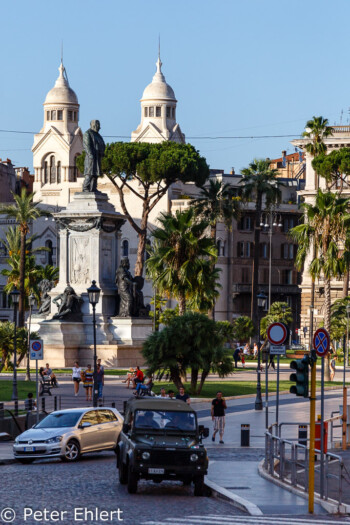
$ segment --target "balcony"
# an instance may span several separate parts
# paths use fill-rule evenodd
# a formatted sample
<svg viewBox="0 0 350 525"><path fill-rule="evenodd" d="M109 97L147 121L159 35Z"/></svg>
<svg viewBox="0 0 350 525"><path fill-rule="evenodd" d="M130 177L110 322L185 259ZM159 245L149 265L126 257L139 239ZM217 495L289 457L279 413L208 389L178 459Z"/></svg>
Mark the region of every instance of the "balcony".
<svg viewBox="0 0 350 525"><path fill-rule="evenodd" d="M284 294L288 295L295 294L300 294L301 291L298 285L278 284L279 285L273 284L271 287L271 294ZM242 284L234 283L231 290L232 294L251 293L251 284L247 283L248 284ZM259 291L263 291L264 293L268 293L269 287L267 283L258 285Z"/></svg>

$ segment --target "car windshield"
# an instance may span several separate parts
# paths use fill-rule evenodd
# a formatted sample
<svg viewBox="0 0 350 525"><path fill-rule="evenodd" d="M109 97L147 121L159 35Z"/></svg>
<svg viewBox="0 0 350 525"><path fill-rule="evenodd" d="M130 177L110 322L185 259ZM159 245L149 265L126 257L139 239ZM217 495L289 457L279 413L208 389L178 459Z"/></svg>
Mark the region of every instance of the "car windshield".
<svg viewBox="0 0 350 525"><path fill-rule="evenodd" d="M144 410L138 410L135 412L134 429L139 430L144 429L162 431L167 430L189 432L196 432L196 417L194 413L190 412L166 411Z"/></svg>
<svg viewBox="0 0 350 525"><path fill-rule="evenodd" d="M37 424L35 428L53 428L74 427L83 413L80 411L75 411L73 412L62 412L54 413L50 414L39 423Z"/></svg>

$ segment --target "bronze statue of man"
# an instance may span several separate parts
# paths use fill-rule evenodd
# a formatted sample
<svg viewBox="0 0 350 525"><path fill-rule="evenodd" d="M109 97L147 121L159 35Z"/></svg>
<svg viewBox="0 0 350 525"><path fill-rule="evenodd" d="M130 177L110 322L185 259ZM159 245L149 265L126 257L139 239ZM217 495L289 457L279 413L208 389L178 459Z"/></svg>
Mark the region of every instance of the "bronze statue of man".
<svg viewBox="0 0 350 525"><path fill-rule="evenodd" d="M105 144L103 138L99 133L100 127L100 122L97 120L92 120L90 124L90 129L85 132L83 136L83 144L86 155L85 154L84 169L84 173L85 177L83 185L83 192L97 192L97 181L99 176L102 175L101 165L101 161L105 151Z"/></svg>

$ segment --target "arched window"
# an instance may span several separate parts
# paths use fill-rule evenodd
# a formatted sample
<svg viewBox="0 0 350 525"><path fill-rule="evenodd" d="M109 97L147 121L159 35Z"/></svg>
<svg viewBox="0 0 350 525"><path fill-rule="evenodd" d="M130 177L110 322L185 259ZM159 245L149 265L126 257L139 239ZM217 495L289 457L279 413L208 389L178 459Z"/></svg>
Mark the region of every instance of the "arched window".
<svg viewBox="0 0 350 525"><path fill-rule="evenodd" d="M47 111L46 114L47 120L50 120L50 111Z"/></svg>
<svg viewBox="0 0 350 525"><path fill-rule="evenodd" d="M129 253L129 242L127 240L123 240L122 245L122 256L124 257L128 257Z"/></svg>
<svg viewBox="0 0 350 525"><path fill-rule="evenodd" d="M221 240L219 240L221 239L217 240L216 244L217 246L217 255L220 256L221 254Z"/></svg>
<svg viewBox="0 0 350 525"><path fill-rule="evenodd" d="M52 110L51 113L51 120L56 120L56 110Z"/></svg>
<svg viewBox="0 0 350 525"><path fill-rule="evenodd" d="M53 247L52 242L51 240L47 240L45 243L45 247L49 250L46 252L47 258L47 264L52 265L53 265Z"/></svg>
<svg viewBox="0 0 350 525"><path fill-rule="evenodd" d="M52 156L50 158L50 183L54 183L56 180L56 173L55 158L56 157Z"/></svg>
<svg viewBox="0 0 350 525"><path fill-rule="evenodd" d="M156 117L161 117L161 108L160 106L156 106Z"/></svg>
<svg viewBox="0 0 350 525"><path fill-rule="evenodd" d="M145 107L144 110L144 116L147 117L148 117L148 107Z"/></svg>
<svg viewBox="0 0 350 525"><path fill-rule="evenodd" d="M44 183L45 185L48 181L48 166L47 161L45 161L44 166Z"/></svg>
<svg viewBox="0 0 350 525"><path fill-rule="evenodd" d="M61 181L61 163L59 160L57 163L57 171L56 169L57 177L57 183L60 183Z"/></svg>

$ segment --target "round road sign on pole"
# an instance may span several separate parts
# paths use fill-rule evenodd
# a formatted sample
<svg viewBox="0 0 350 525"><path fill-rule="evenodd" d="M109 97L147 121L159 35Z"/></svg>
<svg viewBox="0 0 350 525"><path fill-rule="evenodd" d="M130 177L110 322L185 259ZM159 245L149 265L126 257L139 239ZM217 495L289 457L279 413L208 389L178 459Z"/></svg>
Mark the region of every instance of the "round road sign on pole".
<svg viewBox="0 0 350 525"><path fill-rule="evenodd" d="M267 329L267 336L270 343L274 345L281 345L284 343L288 336L288 329L284 324L279 322L275 322L275 323L270 324L268 328Z"/></svg>
<svg viewBox="0 0 350 525"><path fill-rule="evenodd" d="M323 328L319 328L314 334L313 341L314 347L318 356L320 357L324 357L327 353L329 349L330 345L330 337L327 330Z"/></svg>

